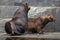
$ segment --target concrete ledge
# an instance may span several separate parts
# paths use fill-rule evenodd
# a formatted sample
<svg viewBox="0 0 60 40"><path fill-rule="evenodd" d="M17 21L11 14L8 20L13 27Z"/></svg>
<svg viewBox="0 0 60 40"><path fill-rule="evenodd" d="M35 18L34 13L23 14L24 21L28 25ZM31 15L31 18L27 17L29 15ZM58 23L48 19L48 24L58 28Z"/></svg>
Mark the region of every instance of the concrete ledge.
<svg viewBox="0 0 60 40"><path fill-rule="evenodd" d="M27 38L47 38L56 39L60 39L60 32L52 32L54 33L50 33L40 34L27 34L16 36L10 36L5 33L0 33L0 37L16 37Z"/></svg>

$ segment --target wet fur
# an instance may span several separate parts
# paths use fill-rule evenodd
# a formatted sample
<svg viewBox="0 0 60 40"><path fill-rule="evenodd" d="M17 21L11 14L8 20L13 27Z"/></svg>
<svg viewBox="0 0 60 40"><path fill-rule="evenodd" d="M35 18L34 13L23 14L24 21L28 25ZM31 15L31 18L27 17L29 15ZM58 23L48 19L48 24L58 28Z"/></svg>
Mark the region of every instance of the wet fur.
<svg viewBox="0 0 60 40"><path fill-rule="evenodd" d="M22 3L22 8L20 10L20 8L16 10L16 12L14 14L13 18L7 22L5 24L5 30L7 34L15 35L19 35L24 33L27 27L27 22L28 18L27 20L28 16L28 12L30 9L27 3L23 4ZM23 10L23 8L24 8L24 9ZM17 16L16 17L16 15L17 15ZM23 18L23 19L22 20L22 18Z"/></svg>
<svg viewBox="0 0 60 40"><path fill-rule="evenodd" d="M55 18L52 14L48 14L41 17L35 18L29 18L28 21L28 31L31 33L40 33L40 34L45 32L43 32L43 28L50 22L52 22L56 19Z"/></svg>

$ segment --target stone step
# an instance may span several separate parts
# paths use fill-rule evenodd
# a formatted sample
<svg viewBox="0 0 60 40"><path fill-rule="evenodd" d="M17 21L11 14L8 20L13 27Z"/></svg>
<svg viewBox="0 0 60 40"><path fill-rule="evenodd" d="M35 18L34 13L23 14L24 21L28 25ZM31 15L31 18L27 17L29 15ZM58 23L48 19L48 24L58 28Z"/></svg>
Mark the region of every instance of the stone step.
<svg viewBox="0 0 60 40"><path fill-rule="evenodd" d="M5 33L0 33L0 37L16 37L27 38L47 38L56 39L60 39L60 32L52 32L54 33L50 32L47 32L43 34L25 34L16 36L12 36L8 35Z"/></svg>

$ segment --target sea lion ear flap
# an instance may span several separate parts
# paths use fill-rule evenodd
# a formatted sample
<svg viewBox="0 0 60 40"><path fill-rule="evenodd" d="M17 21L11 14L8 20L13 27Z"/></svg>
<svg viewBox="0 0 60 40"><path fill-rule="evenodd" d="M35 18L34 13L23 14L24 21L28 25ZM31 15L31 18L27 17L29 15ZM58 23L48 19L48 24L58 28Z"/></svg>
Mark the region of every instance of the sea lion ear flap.
<svg viewBox="0 0 60 40"><path fill-rule="evenodd" d="M28 7L28 3L26 3L22 5L25 7Z"/></svg>
<svg viewBox="0 0 60 40"><path fill-rule="evenodd" d="M25 3L25 6L29 8L27 9L30 10L29 4L27 3Z"/></svg>
<svg viewBox="0 0 60 40"><path fill-rule="evenodd" d="M28 3L25 3L25 5L28 5Z"/></svg>
<svg viewBox="0 0 60 40"><path fill-rule="evenodd" d="M26 4L25 2L24 7L28 8L29 11L30 9L29 4L27 2Z"/></svg>
<svg viewBox="0 0 60 40"><path fill-rule="evenodd" d="M31 8L27 9L30 10L30 9Z"/></svg>

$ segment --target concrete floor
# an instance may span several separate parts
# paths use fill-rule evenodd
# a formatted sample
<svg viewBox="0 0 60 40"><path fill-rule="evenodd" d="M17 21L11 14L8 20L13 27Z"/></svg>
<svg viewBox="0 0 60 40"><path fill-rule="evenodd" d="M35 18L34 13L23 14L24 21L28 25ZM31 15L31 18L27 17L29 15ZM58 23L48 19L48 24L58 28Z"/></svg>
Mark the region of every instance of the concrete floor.
<svg viewBox="0 0 60 40"><path fill-rule="evenodd" d="M16 36L10 36L5 33L0 33L0 37L17 37L28 38L47 38L56 39L60 39L60 32L52 32L54 33L50 33L40 34L27 34Z"/></svg>

